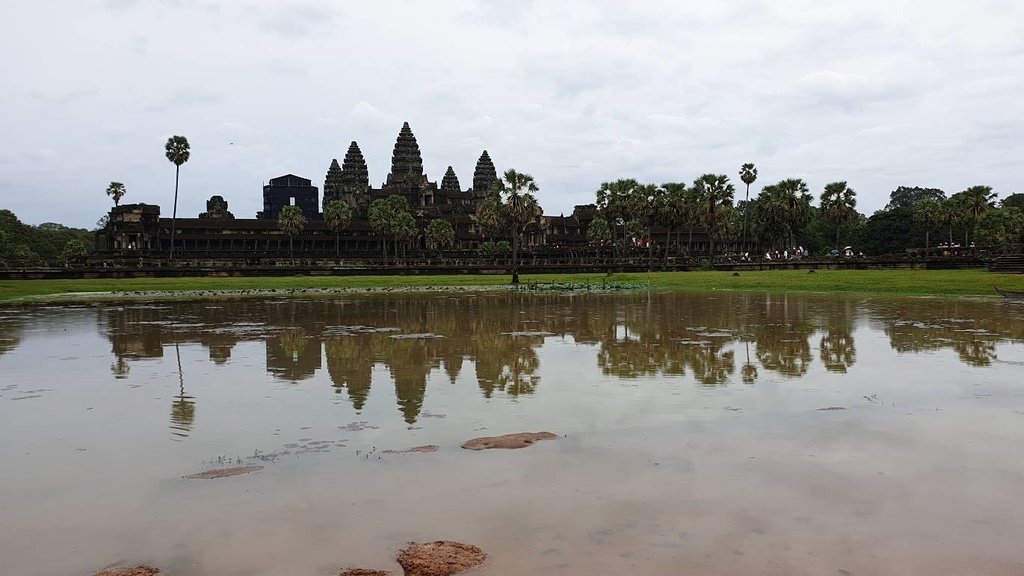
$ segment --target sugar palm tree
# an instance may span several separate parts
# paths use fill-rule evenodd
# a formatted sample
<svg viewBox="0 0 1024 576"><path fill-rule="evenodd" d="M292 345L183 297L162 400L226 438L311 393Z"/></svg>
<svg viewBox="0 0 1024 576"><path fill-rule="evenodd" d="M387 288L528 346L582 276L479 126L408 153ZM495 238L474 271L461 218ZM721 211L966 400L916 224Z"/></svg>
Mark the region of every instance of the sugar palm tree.
<svg viewBox="0 0 1024 576"><path fill-rule="evenodd" d="M174 253L176 226L176 212L177 204L180 166L189 160L190 156L190 147L187 139L183 136L176 135L169 138L165 145L165 154L168 160L174 164L176 168L175 175L175 181L174 202L172 212L171 242L169 259L173 261Z"/></svg>
<svg viewBox="0 0 1024 576"><path fill-rule="evenodd" d="M733 205L734 187L726 175L705 174L695 180L692 188L698 202L698 212L702 222L708 230L710 256L714 257L714 241L720 221L721 212L724 207Z"/></svg>
<svg viewBox="0 0 1024 576"><path fill-rule="evenodd" d="M327 203L324 210L324 218L327 225L330 229L336 233L336 256L340 254L340 236L342 231L347 228L351 221L353 216L351 207L343 200L336 198Z"/></svg>
<svg viewBox="0 0 1024 576"><path fill-rule="evenodd" d="M795 235L809 222L811 214L811 197L807 184L801 179L785 179L775 184L764 187L759 198L760 206L764 221L764 225L784 228L789 247L793 247Z"/></svg>
<svg viewBox="0 0 1024 576"><path fill-rule="evenodd" d="M928 198L918 202L914 206L914 213L913 215L915 222L921 224L925 232L925 255L928 256L930 249L930 231L936 222L940 221L942 208L938 201Z"/></svg>
<svg viewBox="0 0 1024 576"><path fill-rule="evenodd" d="M512 285L519 285L519 254L522 242L522 236L528 226L540 217L540 207L534 195L539 189L531 175L519 172L510 168L496 184L503 198L505 215L512 228Z"/></svg>
<svg viewBox="0 0 1024 576"><path fill-rule="evenodd" d="M301 232L307 223L307 219L300 208L296 206L289 205L283 207L280 211L278 221L278 228L289 236L289 255L293 256L293 240L294 236Z"/></svg>
<svg viewBox="0 0 1024 576"><path fill-rule="evenodd" d="M840 250L840 232L842 225L850 222L856 218L856 192L844 181L826 184L820 198L820 207L826 222L836 225L836 249Z"/></svg>
<svg viewBox="0 0 1024 576"><path fill-rule="evenodd" d="M114 200L116 206L118 206L120 200L126 193L125 185L123 183L111 181L106 190L106 194Z"/></svg>
<svg viewBox="0 0 1024 576"><path fill-rule="evenodd" d="M970 222L970 226L965 232L965 247L967 244L968 240L967 231L974 231L978 216L990 210L995 208L995 202L997 198L997 194L993 192L991 187L987 186L972 186L961 193L965 215Z"/></svg>
<svg viewBox="0 0 1024 576"><path fill-rule="evenodd" d="M431 249L436 250L450 248L454 245L455 239L455 231L452 225L448 220L440 219L433 219L428 224L425 233L425 239L427 244Z"/></svg>
<svg viewBox="0 0 1024 576"><path fill-rule="evenodd" d="M747 250L747 230L749 199L749 193L750 185L756 181L758 174L756 166L752 163L744 163L741 167L739 174L741 180L745 185L746 189L745 194L745 207L743 213L743 232L742 241L744 250Z"/></svg>

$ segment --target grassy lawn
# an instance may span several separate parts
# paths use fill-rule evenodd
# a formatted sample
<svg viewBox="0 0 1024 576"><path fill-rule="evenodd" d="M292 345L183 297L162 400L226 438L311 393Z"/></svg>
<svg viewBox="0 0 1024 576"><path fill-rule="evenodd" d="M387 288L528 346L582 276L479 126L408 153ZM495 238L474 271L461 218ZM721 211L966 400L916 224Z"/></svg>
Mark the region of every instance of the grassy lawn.
<svg viewBox="0 0 1024 576"><path fill-rule="evenodd" d="M555 274L523 276L523 282L567 282L601 284L602 280L648 284L654 290L680 291L743 290L747 291L849 293L901 295L976 296L996 296L993 286L1024 291L1024 275L994 274L979 270L819 270L812 274L805 270L743 271L737 277L731 272L706 271L615 274L611 278L601 274ZM273 289L282 290L309 288L320 289L398 288L407 289L459 286L506 286L509 276L487 275L444 275L440 276L349 276L343 277L309 276L240 278L230 277L51 280L28 280L0 281L0 302L59 295L68 295L119 291L188 291Z"/></svg>

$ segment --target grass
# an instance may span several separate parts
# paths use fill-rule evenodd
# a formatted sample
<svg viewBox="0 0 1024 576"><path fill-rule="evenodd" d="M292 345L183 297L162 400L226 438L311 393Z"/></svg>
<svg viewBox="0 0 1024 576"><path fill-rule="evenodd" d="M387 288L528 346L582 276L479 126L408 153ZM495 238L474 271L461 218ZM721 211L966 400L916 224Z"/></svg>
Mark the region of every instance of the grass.
<svg viewBox="0 0 1024 576"><path fill-rule="evenodd" d="M525 275L522 282L565 283L591 283L599 286L602 281L644 284L661 291L698 291L731 290L777 292L800 292L958 296L996 296L993 286L1024 292L1024 275L993 274L982 270L819 270L812 274L805 270L744 271L735 277L732 272L708 271L684 272L624 273L608 277L601 273ZM416 290L429 288L507 286L510 277L498 275L441 275L437 276L336 276L155 278L54 280L16 280L0 281L0 302L13 303L23 300L90 300L95 298L81 293L141 291L184 292L222 290L358 289L372 288Z"/></svg>

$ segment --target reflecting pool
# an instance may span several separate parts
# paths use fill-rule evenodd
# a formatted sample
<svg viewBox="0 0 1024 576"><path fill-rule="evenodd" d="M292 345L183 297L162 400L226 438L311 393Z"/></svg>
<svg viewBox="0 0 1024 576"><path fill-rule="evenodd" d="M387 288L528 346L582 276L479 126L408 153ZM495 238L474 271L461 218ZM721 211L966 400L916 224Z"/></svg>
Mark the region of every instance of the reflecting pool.
<svg viewBox="0 0 1024 576"><path fill-rule="evenodd" d="M1024 566L1024 306L985 300L889 299L741 293L572 295L481 292L20 308L0 308L0 554L4 575L85 575L112 564L149 562L174 576L332 574L349 565L398 570L391 558L406 542L449 539L480 545L490 556L477 574L1022 574ZM473 437L544 430L560 436L521 450L462 451L460 444ZM238 466L263 467L251 473L211 480L187 479L191 474ZM431 453L385 454L429 443L441 448Z"/></svg>

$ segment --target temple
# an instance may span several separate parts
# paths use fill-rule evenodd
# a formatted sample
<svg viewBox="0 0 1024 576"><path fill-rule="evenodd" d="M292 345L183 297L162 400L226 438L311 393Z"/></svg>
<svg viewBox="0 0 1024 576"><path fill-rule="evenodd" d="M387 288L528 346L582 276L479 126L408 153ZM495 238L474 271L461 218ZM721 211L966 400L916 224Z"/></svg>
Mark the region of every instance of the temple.
<svg viewBox="0 0 1024 576"><path fill-rule="evenodd" d="M291 173L272 178L262 187L263 207L253 218L236 218L228 209L228 202L221 196L210 197L206 211L194 218L177 218L173 252L183 258L252 258L294 256L308 258L381 254L382 248L391 242L371 229L367 213L372 201L397 194L407 200L420 232L416 238L405 241L407 250L426 250L425 229L431 219L446 219L456 232L452 250L476 250L483 241L477 228L475 214L479 203L495 191L498 172L488 151L482 151L476 163L470 188L464 189L453 167L449 165L438 183L426 174L419 145L408 122L400 128L392 153L390 171L379 187L370 186L368 165L357 142L351 141L341 163L333 158L326 171L321 198L319 189L308 179ZM144 256L158 258L171 252L171 218L162 217L159 205L128 204L114 207L109 214L107 225L97 241L97 252L109 258ZM529 229L523 244L528 250L540 247L573 247L586 245L586 229L597 213L593 204L577 206L570 215L544 216ZM291 240L278 228L277 219L284 206L297 206L308 219L304 229ZM335 200L342 200L352 208L353 218L340 233L330 229L322 216L327 206Z"/></svg>

